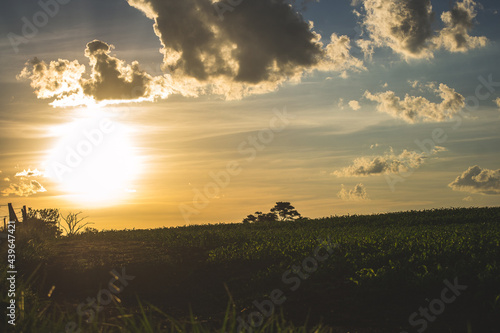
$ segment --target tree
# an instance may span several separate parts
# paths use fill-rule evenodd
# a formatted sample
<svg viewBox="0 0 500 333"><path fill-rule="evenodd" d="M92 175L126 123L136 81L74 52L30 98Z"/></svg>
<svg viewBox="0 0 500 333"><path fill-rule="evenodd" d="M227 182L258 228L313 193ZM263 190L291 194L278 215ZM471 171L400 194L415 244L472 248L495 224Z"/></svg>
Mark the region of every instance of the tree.
<svg viewBox="0 0 500 333"><path fill-rule="evenodd" d="M80 231L82 229L90 224L94 224L91 222L87 222L83 223L83 221L88 217L84 217L80 218L81 217L77 216L83 212L75 213L71 213L70 211L66 217L62 216L63 221L67 224L67 229L64 225L63 228L66 232L68 236L77 235Z"/></svg>
<svg viewBox="0 0 500 333"><path fill-rule="evenodd" d="M297 219L301 218L301 216L289 202L277 202L275 206L271 209L269 213L263 213L259 211L255 212L254 215L248 215L242 222L246 224L252 223L263 222L289 221L293 221Z"/></svg>
<svg viewBox="0 0 500 333"><path fill-rule="evenodd" d="M248 215L245 219L244 218L242 222L245 224L251 223L255 223L257 221L257 217L251 214L252 215Z"/></svg>
<svg viewBox="0 0 500 333"><path fill-rule="evenodd" d="M262 213L260 213L257 217L257 222L273 222L277 221L277 215L274 213L272 212L264 214Z"/></svg>
<svg viewBox="0 0 500 333"><path fill-rule="evenodd" d="M276 214L278 217L280 222L281 221L293 221L296 219L301 218L301 216L290 203L291 202L277 202L275 206L271 209L271 212Z"/></svg>
<svg viewBox="0 0 500 333"><path fill-rule="evenodd" d="M271 212L265 214L259 211L258 211L254 213L256 214L254 215L248 215L242 222L246 224L251 223L268 222L272 222L277 221L277 216L276 214Z"/></svg>

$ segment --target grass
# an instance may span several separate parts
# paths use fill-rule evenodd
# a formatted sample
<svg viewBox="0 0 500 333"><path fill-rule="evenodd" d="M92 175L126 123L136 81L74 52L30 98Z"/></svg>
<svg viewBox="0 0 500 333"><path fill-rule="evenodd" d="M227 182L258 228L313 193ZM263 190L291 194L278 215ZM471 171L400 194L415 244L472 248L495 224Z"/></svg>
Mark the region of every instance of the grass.
<svg viewBox="0 0 500 333"><path fill-rule="evenodd" d="M241 323L259 310L256 304L267 304L276 289L286 298L280 305L274 305L275 312L253 332L416 332L419 326L409 325L409 316L440 296L445 285L443 281L456 279L468 288L433 321L429 321L425 332L497 332L500 327L500 208L471 208L415 211L365 216L342 216L282 223L225 224L142 230L108 231L84 234L45 242L18 241L18 272L18 291L24 290L25 306L24 320L18 320L17 332L65 332L65 325L73 321L85 332L234 332ZM98 311L90 324L84 322L88 315L85 311L78 312L78 305L108 289L112 270L121 272L122 267L133 278L102 311ZM317 260L317 268L310 266L316 249L324 239L333 245L326 261ZM5 281L2 277L2 303L6 302ZM55 286L50 298L47 292Z"/></svg>

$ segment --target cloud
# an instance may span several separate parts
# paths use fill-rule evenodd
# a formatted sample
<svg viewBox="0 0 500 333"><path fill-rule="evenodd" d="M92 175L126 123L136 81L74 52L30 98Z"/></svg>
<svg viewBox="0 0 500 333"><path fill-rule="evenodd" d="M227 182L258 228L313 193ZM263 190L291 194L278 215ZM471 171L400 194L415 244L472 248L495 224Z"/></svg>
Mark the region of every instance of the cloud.
<svg viewBox="0 0 500 333"><path fill-rule="evenodd" d="M471 0L464 0L455 4L451 11L441 13L441 20L444 26L441 30L433 29L433 24L435 17L430 0L357 0L353 5L362 4L363 13L356 12L361 18L361 24L367 31L370 39L360 39L357 43L364 53L366 58L370 58L375 47L387 47L407 60L412 59L428 59L434 57L434 51L441 48L451 52L464 52L470 49L486 45L487 38L470 36L469 32L473 27L473 21L476 16L477 3Z"/></svg>
<svg viewBox="0 0 500 333"><path fill-rule="evenodd" d="M12 184L1 192L3 196L9 196L13 195L14 196L27 197L42 192L46 192L46 190L38 181L34 180L24 180L17 184Z"/></svg>
<svg viewBox="0 0 500 333"><path fill-rule="evenodd" d="M464 197L463 200L464 201L469 202L473 201L473 197L471 196L466 196L468 197Z"/></svg>
<svg viewBox="0 0 500 333"><path fill-rule="evenodd" d="M165 98L174 91L167 75L154 77L141 70L138 62L134 61L130 65L119 59L109 55L114 46L97 40L95 40L87 44L84 55L89 59L90 67L90 78L85 78L86 71L85 66L80 64L77 60L71 61L61 59L47 63L36 58L28 62L17 79L29 79L37 97L43 99L52 98L56 99L50 105L57 106L76 106L105 101L107 103L150 101L160 98Z"/></svg>
<svg viewBox="0 0 500 333"><path fill-rule="evenodd" d="M331 35L329 44L324 46L318 33L314 32L312 23L304 21L303 17L285 0L262 0L244 1L226 11L227 3L210 0L127 0L130 5L142 11L148 17L154 21L154 31L161 41L164 66L171 72L175 82L180 81L188 81L202 92L223 95L228 99L238 99L251 94L257 94L272 91L288 80L297 82L304 74L315 70L328 71L340 71L346 76L345 70L363 70L362 61L350 55L350 39L346 36Z"/></svg>
<svg viewBox="0 0 500 333"><path fill-rule="evenodd" d="M343 184L341 189L338 193L338 197L343 200L350 201L356 201L365 200L369 199L367 194L366 189L362 183L358 183L354 188L350 190L346 190Z"/></svg>
<svg viewBox="0 0 500 333"><path fill-rule="evenodd" d="M155 76L148 74L136 60L129 64L112 55L113 45L97 40L88 43L84 54L89 62L89 68L75 60L71 61L62 59L48 62L35 58L28 63L17 78L30 80L38 98L46 99L53 98L52 106L70 106L150 101L166 98L172 94L194 97L205 94L217 95L229 100L241 99L246 96L274 91L286 82L298 83L305 76L315 71L338 72L340 77L348 78L348 71L366 71L362 60L351 56L351 41L349 37L331 34L328 42L324 45L321 35L313 31L313 22L307 22L286 0L264 0L244 1L220 18L217 8L229 5L212 0L127 0L130 5L142 11L146 16L154 21L153 28L162 45L160 51L163 55L163 69L166 74Z"/></svg>
<svg viewBox="0 0 500 333"><path fill-rule="evenodd" d="M484 169L476 165L469 168L448 185L451 188L456 191L462 191L472 193L477 193L489 195L500 195L500 169L494 170Z"/></svg>
<svg viewBox="0 0 500 333"><path fill-rule="evenodd" d="M45 176L43 175L45 174L37 169L33 169L35 170L27 169L29 170L24 170L15 174L15 177L36 177Z"/></svg>
<svg viewBox="0 0 500 333"><path fill-rule="evenodd" d="M10 186L1 191L2 196L11 196L9 195L24 197L30 196L39 193L48 191L36 180L30 179L28 178L33 177L44 177L44 173L36 169L33 170L29 169L28 170L24 170L15 174L18 179L18 183L11 183ZM6 177L3 181L10 182L10 178Z"/></svg>
<svg viewBox="0 0 500 333"><path fill-rule="evenodd" d="M352 110L356 111L360 109L361 107L358 101L354 100L351 100L348 104Z"/></svg>
<svg viewBox="0 0 500 333"><path fill-rule="evenodd" d="M476 8L478 4L472 0L464 0L461 2L456 2L451 11L443 12L441 18L445 26L440 32L436 40L437 45L451 52L465 52L471 49L485 46L487 42L487 38L482 36L480 37L470 36L469 33L474 25L474 19L477 15Z"/></svg>
<svg viewBox="0 0 500 333"><path fill-rule="evenodd" d="M339 98L339 100L337 106L339 108L342 110L343 110L345 106L344 105L344 100L343 98Z"/></svg>
<svg viewBox="0 0 500 333"><path fill-rule="evenodd" d="M500 111L500 97L494 100L494 102L495 102L499 109Z"/></svg>
<svg viewBox="0 0 500 333"><path fill-rule="evenodd" d="M365 13L362 20L362 24L368 32L373 45L379 47L386 46L390 47L393 51L402 55L407 58L429 58L433 56L430 50L430 40L433 34L431 25L434 17L430 0L364 0L362 3ZM369 49L369 44L365 41L361 48Z"/></svg>
<svg viewBox="0 0 500 333"><path fill-rule="evenodd" d="M359 177L375 175L390 174L397 174L412 171L421 166L429 156L424 152L409 151L405 149L403 152L398 155L394 154L393 150L391 149L383 155L378 156L364 157L356 158L350 166L334 171L332 174L338 177ZM435 155L440 152L446 150L444 147L436 146L433 150L430 155Z"/></svg>
<svg viewBox="0 0 500 333"><path fill-rule="evenodd" d="M443 100L439 103L434 103L423 97L419 96L417 97L406 94L402 101L393 91L385 91L387 92L373 94L368 91L365 92L364 97L370 100L378 103L377 110L388 114L395 118L402 119L408 123L427 122L443 122L449 120L465 106L465 98L453 89L444 84L440 84L438 88L433 88L433 85L427 85L427 87Z"/></svg>

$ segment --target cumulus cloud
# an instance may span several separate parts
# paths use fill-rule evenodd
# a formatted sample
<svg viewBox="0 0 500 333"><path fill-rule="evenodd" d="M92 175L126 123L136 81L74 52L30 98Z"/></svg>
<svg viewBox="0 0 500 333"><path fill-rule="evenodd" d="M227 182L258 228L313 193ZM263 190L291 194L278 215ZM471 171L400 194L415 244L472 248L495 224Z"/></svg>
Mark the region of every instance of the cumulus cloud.
<svg viewBox="0 0 500 333"><path fill-rule="evenodd" d="M373 94L367 90L363 96L370 100L378 103L377 110L388 114L395 118L402 119L408 123L427 122L441 122L449 120L461 110L465 105L465 98L453 89L444 84L440 84L437 89L432 85L427 85L427 87L443 100L439 103L433 103L426 98L421 96L412 96L406 94L404 100L397 96L393 91L389 91Z"/></svg>
<svg viewBox="0 0 500 333"><path fill-rule="evenodd" d="M351 109L355 111L359 110L361 107L358 101L354 100L351 100L348 104Z"/></svg>
<svg viewBox="0 0 500 333"><path fill-rule="evenodd" d="M359 177L375 175L390 174L398 174L412 171L420 167L430 155L434 155L438 153L446 150L444 147L436 146L430 154L423 152L409 151L405 149L403 152L397 155L391 149L383 155L378 156L364 157L356 158L350 166L334 171L332 174L338 177Z"/></svg>
<svg viewBox="0 0 500 333"><path fill-rule="evenodd" d="M30 196L39 193L48 191L42 186L39 181L28 178L35 177L43 177L45 174L37 169L33 170L29 169L16 173L15 176L17 178L16 183L11 183L8 187L1 191L3 196L11 196L9 195L24 197ZM10 182L10 178L6 177L3 181Z"/></svg>
<svg viewBox="0 0 500 333"><path fill-rule="evenodd" d="M477 193L491 195L500 195L500 169L494 170L484 169L476 165L469 168L448 185L451 188L456 191L462 191L472 193Z"/></svg>
<svg viewBox="0 0 500 333"><path fill-rule="evenodd" d="M38 181L34 180L29 180L27 181L22 181L17 184L12 184L1 192L3 196L9 196L13 195L14 196L27 197L42 192L46 192L46 190Z"/></svg>
<svg viewBox="0 0 500 333"><path fill-rule="evenodd" d="M441 14L441 20L444 25L441 30L432 28L435 16L430 0L360 0L352 4L362 4L363 13L356 12L361 18L361 23L369 35L369 39L362 39L357 42L367 58L372 56L374 47L388 47L407 60L418 58L432 58L435 50L442 48L452 52L464 52L473 48L484 46L488 40L484 37L476 37L468 35L474 24L473 20L476 16L477 3L472 0L465 0L456 3L452 9Z"/></svg>
<svg viewBox="0 0 500 333"><path fill-rule="evenodd" d="M429 50L430 46L430 40L433 34L431 25L434 17L430 0L364 0L362 3L365 13L362 23L367 30L373 44L379 47L384 46L388 46L395 52L409 58L428 58L432 56ZM369 49L369 43L364 42L363 48Z"/></svg>
<svg viewBox="0 0 500 333"><path fill-rule="evenodd" d="M44 174L43 172L38 170L39 169L33 169L35 170L27 169L29 170L24 170L21 172L17 172L15 175L15 177L37 177L44 176Z"/></svg>
<svg viewBox="0 0 500 333"><path fill-rule="evenodd" d="M244 1L226 11L228 6L225 2L210 0L128 0L129 4L145 13L145 15L154 21L154 31L161 41L164 66L171 72L176 82L188 80L204 91L223 95L231 99L240 98L246 95L271 91L287 80L296 81L305 73L315 70L337 70L346 75L345 71L350 69L359 70L364 69L362 62L350 55L350 39L346 36L330 35L330 43L325 46L320 42L321 36L312 30L312 22L306 22L294 8L284 0L262 0Z"/></svg>
<svg viewBox="0 0 500 333"><path fill-rule="evenodd" d="M442 12L441 19L446 26L440 31L436 44L451 52L465 52L471 49L485 46L487 42L487 38L483 36L478 37L469 35L470 30L474 27L474 19L477 15L476 8L478 4L472 0L464 0L461 2L457 2L451 11Z"/></svg>
<svg viewBox="0 0 500 333"><path fill-rule="evenodd" d="M350 201L354 201L367 200L368 198L367 192L365 187L362 183L358 183L353 189L347 190L342 183L342 189L338 193L338 197L343 200Z"/></svg>
<svg viewBox="0 0 500 333"><path fill-rule="evenodd" d="M29 79L37 97L42 99L53 98L52 106L74 106L105 101L109 103L125 101L126 102L149 101L159 98L165 98L174 91L167 75L154 77L141 70L139 64L135 61L130 64L110 55L114 46L97 40L95 40L87 44L84 55L89 59L90 67L90 78L85 78L86 68L76 60L72 61L60 59L49 63L35 58L27 63L25 67L18 76L19 79Z"/></svg>
<svg viewBox="0 0 500 333"><path fill-rule="evenodd" d="M296 13L295 19L303 23L298 25L290 18L283 18L284 22L278 21L276 31L286 35L286 41L281 41L279 36L270 40L261 38L261 32L249 39L244 36L233 36L238 40L232 41L232 34L220 36L213 41L213 45L205 45L206 41L198 45L191 45L207 32L197 26L190 27L178 26L172 31L168 30L164 33L175 33L180 28L178 39L167 37L168 42L161 51L164 55L164 65L171 73L158 76L152 76L144 71L136 60L129 65L110 54L114 46L97 40L88 43L84 53L90 63L90 74L77 60L71 61L61 59L47 63L36 58L28 62L17 79L29 79L38 98L44 99L53 98L51 105L58 107L86 105L98 103L102 105L133 102L152 101L166 98L172 94L194 97L204 94L220 95L229 100L242 98L249 95L266 93L275 90L285 81L298 82L304 74L314 71L338 71L345 79L348 70L365 71L362 61L350 55L350 39L345 36L331 35L329 44L325 47L319 42L320 36L312 31ZM192 32L194 40L190 41L186 32L197 28L202 30ZM154 28L163 40L161 30ZM172 21L181 24L185 19ZM311 37L308 43L304 35Z"/></svg>

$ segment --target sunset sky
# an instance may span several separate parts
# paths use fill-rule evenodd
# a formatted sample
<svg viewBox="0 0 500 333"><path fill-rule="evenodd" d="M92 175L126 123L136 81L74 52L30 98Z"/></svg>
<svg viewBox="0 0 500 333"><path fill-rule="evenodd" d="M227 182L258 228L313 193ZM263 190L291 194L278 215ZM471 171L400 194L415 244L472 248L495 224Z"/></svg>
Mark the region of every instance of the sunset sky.
<svg viewBox="0 0 500 333"><path fill-rule="evenodd" d="M0 206L12 201L15 207L60 208L62 213L83 211L98 229L147 228L221 222L238 222L255 210L267 212L277 201L290 201L303 216L314 217L448 207L500 205L500 43L499 1L384 0L318 1L251 0L218 2L214 0L4 0L1 5L0 78Z"/></svg>

